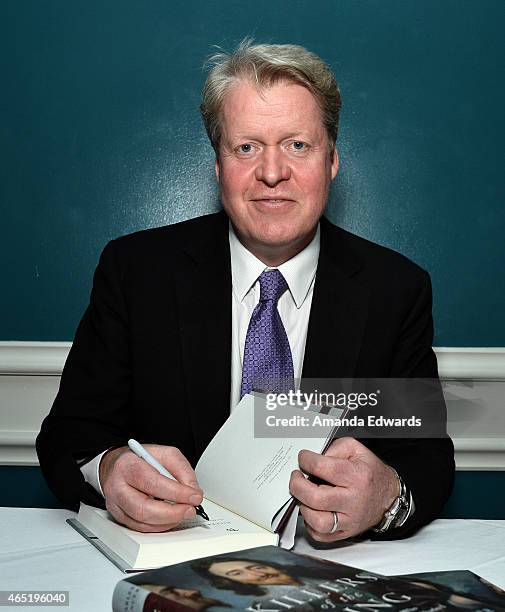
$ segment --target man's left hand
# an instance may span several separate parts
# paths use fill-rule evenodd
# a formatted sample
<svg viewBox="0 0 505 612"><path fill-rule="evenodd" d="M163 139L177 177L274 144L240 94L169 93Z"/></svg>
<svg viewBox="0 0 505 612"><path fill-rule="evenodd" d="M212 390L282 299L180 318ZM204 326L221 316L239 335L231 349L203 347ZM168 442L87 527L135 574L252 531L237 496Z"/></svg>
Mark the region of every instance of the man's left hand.
<svg viewBox="0 0 505 612"><path fill-rule="evenodd" d="M362 444L353 438L341 438L333 442L323 456L308 450L302 450L299 454L299 465L301 470L326 482L328 484L317 484L308 480L299 469L292 472L290 483L290 492L300 503L300 511L304 518L308 533L315 540L323 542L331 542L355 536L377 525L380 521L399 493L398 479L393 469L385 464L373 453ZM338 528L335 533L329 534L334 525L334 511L338 514Z"/></svg>

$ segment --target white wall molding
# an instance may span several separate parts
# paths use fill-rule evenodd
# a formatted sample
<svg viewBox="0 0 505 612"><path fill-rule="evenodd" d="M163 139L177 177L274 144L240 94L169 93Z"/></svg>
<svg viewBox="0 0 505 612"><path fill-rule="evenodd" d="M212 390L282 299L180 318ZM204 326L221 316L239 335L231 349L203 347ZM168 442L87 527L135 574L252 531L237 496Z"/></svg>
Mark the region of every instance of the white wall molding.
<svg viewBox="0 0 505 612"><path fill-rule="evenodd" d="M437 358L440 377L444 379L500 380L505 380L505 347L434 347Z"/></svg>
<svg viewBox="0 0 505 612"><path fill-rule="evenodd" d="M457 469L463 471L505 471L505 437L497 438L457 438L454 440L455 450L455 458Z"/></svg>
<svg viewBox="0 0 505 612"><path fill-rule="evenodd" d="M38 460L35 448L35 441L38 431L30 431L0 430L0 465L6 465L29 466L38 465Z"/></svg>
<svg viewBox="0 0 505 612"><path fill-rule="evenodd" d="M41 374L20 374L19 360L16 358L14 374L0 374L0 465L38 465L35 449L35 439L43 419L49 411L59 386L60 376ZM47 370L47 360L39 370ZM33 364L33 358L27 359Z"/></svg>
<svg viewBox="0 0 505 612"><path fill-rule="evenodd" d="M461 471L505 471L505 442L503 438L489 439L475 438L469 443L464 439L458 439L454 440L455 448L455 458L457 469ZM38 460L35 449L35 441L38 431L5 431L0 431L0 465L23 466L38 466Z"/></svg>
<svg viewBox="0 0 505 612"><path fill-rule="evenodd" d="M0 465L38 465L35 449L35 440L41 421L49 410L57 390L62 369L71 346L71 342L0 342ZM492 348L480 347L471 348L442 347L435 348L441 378L448 380L505 381L505 347ZM458 470L505 470L505 404L501 417L504 424L503 436L491 437L455 438L456 462Z"/></svg>
<svg viewBox="0 0 505 612"><path fill-rule="evenodd" d="M0 341L0 374L61 375L64 364L71 346L71 342L42 342ZM438 362L440 376L445 379L505 380L505 347L434 347Z"/></svg>
<svg viewBox="0 0 505 612"><path fill-rule="evenodd" d="M4 341L0 343L0 374L15 375L21 374L40 375L53 375L60 376L71 346L71 342L8 342Z"/></svg>

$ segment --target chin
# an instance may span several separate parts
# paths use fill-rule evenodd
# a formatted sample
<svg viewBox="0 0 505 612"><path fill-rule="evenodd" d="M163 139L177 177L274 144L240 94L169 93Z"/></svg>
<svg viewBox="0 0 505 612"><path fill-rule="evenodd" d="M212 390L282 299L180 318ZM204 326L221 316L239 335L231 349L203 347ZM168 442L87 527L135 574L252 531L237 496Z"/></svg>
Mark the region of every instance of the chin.
<svg viewBox="0 0 505 612"><path fill-rule="evenodd" d="M296 236L292 236L284 234L276 235L268 234L270 235L266 235L256 236L252 239L257 243L267 247L286 247L297 243L300 239Z"/></svg>
<svg viewBox="0 0 505 612"><path fill-rule="evenodd" d="M261 227L255 232L250 234L252 240L269 247L279 246L279 247L292 245L302 240L305 234L303 231L294 228L292 224L286 223L278 224L266 224Z"/></svg>

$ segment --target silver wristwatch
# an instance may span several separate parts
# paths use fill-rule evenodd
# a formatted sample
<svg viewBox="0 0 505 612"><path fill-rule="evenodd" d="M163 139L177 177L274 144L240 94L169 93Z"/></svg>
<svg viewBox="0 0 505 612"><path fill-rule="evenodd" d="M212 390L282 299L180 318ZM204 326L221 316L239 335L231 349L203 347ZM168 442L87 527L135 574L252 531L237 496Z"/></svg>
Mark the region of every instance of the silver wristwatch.
<svg viewBox="0 0 505 612"><path fill-rule="evenodd" d="M377 533L384 533L390 529L401 526L406 520L409 514L410 506L410 494L403 480L395 470L394 470L398 479L399 485L399 494L388 509L387 509L381 522L375 527L372 530Z"/></svg>

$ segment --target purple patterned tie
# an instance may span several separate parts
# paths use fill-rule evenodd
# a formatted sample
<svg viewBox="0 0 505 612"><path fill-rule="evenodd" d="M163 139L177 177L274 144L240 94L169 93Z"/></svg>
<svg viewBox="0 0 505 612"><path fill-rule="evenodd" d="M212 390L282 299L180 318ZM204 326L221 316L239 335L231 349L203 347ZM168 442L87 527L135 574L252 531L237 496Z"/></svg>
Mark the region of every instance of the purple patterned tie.
<svg viewBox="0 0 505 612"><path fill-rule="evenodd" d="M294 388L294 374L292 356L286 332L277 309L277 303L282 294L287 290L288 286L281 272L276 269L263 272L259 277L260 289L260 301L252 313L247 332L245 343L242 375L241 396L254 390L260 390L266 392L286 392Z"/></svg>

